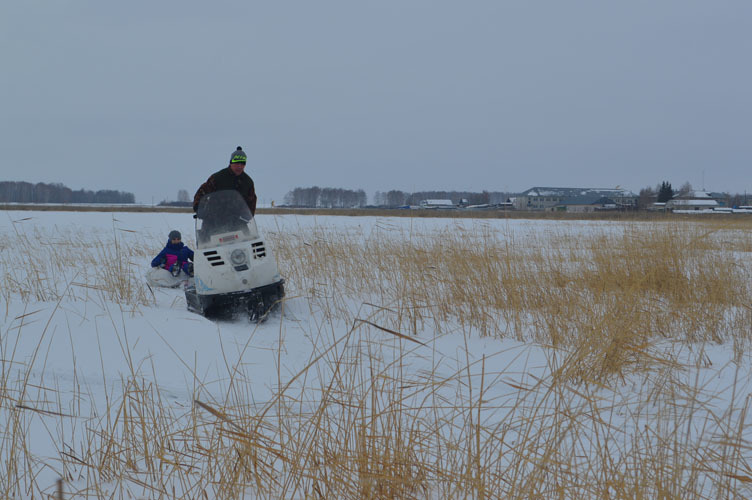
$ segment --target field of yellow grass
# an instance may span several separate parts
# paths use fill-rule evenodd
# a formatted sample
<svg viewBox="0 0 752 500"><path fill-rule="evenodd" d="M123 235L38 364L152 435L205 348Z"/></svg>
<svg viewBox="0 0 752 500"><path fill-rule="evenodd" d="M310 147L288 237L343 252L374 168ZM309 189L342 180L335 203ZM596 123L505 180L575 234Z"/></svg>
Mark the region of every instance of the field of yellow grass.
<svg viewBox="0 0 752 500"><path fill-rule="evenodd" d="M281 312L262 325L211 322L187 313L180 290L150 290L142 273L162 245L166 228L179 227L191 245L189 222L181 214L163 214L157 226L149 214L52 214L12 212L0 227L0 419L0 489L13 498L54 497L59 477L65 498L741 498L752 496L748 407L752 383L752 224L745 219L612 221L430 219L264 215L257 220L274 251L289 293Z"/></svg>

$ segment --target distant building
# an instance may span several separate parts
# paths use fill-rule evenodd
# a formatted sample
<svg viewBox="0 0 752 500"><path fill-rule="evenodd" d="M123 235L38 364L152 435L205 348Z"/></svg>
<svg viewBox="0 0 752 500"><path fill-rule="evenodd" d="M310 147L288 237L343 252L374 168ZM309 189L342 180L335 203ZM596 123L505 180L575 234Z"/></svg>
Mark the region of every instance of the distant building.
<svg viewBox="0 0 752 500"><path fill-rule="evenodd" d="M601 198L607 198L615 205L614 209L632 208L636 207L638 196L630 191L618 188L574 188L552 187L533 187L523 192L514 199L515 208L519 210L545 210L554 211L559 206L583 206L592 204Z"/></svg>
<svg viewBox="0 0 752 500"><path fill-rule="evenodd" d="M647 206L647 210L649 211L664 212L666 211L666 202L655 202Z"/></svg>
<svg viewBox="0 0 752 500"><path fill-rule="evenodd" d="M725 193L717 192L707 192L708 196L718 202L719 207L723 207L727 206L729 195Z"/></svg>
<svg viewBox="0 0 752 500"><path fill-rule="evenodd" d="M452 209L456 207L452 201L447 199L428 199L420 201L420 207L426 209L441 209L439 208L448 209Z"/></svg>
<svg viewBox="0 0 752 500"><path fill-rule="evenodd" d="M674 211L680 210L685 211L711 210L719 207L719 203L708 193L703 191L694 191L672 199L666 202L666 209Z"/></svg>
<svg viewBox="0 0 752 500"><path fill-rule="evenodd" d="M490 204L484 204L468 205L465 207L460 207L469 210L514 210L513 202L507 201L505 202L496 203Z"/></svg>
<svg viewBox="0 0 752 500"><path fill-rule="evenodd" d="M577 213L584 213L600 211L616 210L619 208L615 202L611 199L606 197L597 197L597 194L590 197L584 196L567 200L554 207L556 211L563 211Z"/></svg>

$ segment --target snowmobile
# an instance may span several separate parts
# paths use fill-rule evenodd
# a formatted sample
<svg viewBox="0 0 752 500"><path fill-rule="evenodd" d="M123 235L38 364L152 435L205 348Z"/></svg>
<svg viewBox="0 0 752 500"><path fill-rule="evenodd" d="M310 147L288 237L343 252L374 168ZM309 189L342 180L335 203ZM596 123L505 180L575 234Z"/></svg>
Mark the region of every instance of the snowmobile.
<svg viewBox="0 0 752 500"><path fill-rule="evenodd" d="M273 253L259 233L256 223L249 208L240 194L235 190L221 190L201 197L195 219L197 249L194 255L194 279L184 289L188 309L210 318L235 317L245 313L251 321L262 321L284 296L284 281L280 276Z"/></svg>

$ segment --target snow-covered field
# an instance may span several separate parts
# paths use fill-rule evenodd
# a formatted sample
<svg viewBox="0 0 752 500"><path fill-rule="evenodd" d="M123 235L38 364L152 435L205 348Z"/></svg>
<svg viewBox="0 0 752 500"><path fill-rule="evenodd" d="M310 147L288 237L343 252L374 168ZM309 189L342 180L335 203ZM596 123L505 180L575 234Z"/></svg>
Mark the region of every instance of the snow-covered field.
<svg viewBox="0 0 752 500"><path fill-rule="evenodd" d="M297 249L326 247L333 261L339 252L371 251L373 242L418 247L461 235L469 249L489 239L556 248L563 237L578 239L640 230L639 223L604 222L289 216L261 216L256 220L275 251L289 293L281 311L259 326L246 321L213 322L187 311L181 289L148 289L142 278L172 228L182 231L186 244L195 249L190 215L161 213L5 212L0 212L0 489L13 498L44 498L55 493L60 477L66 498L308 498L587 497L747 497L752 496L748 405L752 389L749 332L718 331L692 342L656 332L646 332L646 342L627 347L642 359L636 368L597 379L567 369L593 354L539 340L543 326L529 311L522 314L527 330L511 332L515 322L502 314L489 320L497 333L479 330L473 322L452 314L412 313L395 302L395 294L370 290L343 266L339 276L322 276L311 269L322 264L294 256ZM752 313L749 297L724 313L728 329L744 324ZM745 228L712 233L722 249L724 240L743 242L750 234ZM730 250L740 273L747 273L751 254L738 246ZM394 269L381 269L385 287ZM422 275L433 276L430 264Z"/></svg>

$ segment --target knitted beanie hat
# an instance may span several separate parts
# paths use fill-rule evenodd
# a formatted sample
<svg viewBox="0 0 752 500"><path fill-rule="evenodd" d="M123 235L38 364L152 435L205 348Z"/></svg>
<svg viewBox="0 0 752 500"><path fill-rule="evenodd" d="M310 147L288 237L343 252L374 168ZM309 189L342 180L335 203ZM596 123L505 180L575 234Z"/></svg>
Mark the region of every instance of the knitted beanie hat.
<svg viewBox="0 0 752 500"><path fill-rule="evenodd" d="M241 163L245 164L247 160L247 157L245 153L239 145L231 155L230 164L237 163Z"/></svg>
<svg viewBox="0 0 752 500"><path fill-rule="evenodd" d="M171 230L168 236L168 237L170 240L175 239L181 239L181 234L180 232L176 230Z"/></svg>

